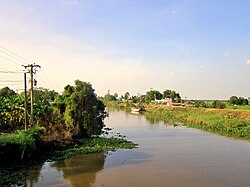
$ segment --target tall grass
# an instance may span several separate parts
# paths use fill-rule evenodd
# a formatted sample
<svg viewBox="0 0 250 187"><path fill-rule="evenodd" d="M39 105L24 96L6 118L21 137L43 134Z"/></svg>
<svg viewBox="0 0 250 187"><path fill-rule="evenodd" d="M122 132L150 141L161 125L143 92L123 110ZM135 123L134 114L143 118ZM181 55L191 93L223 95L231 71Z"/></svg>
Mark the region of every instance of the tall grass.
<svg viewBox="0 0 250 187"><path fill-rule="evenodd" d="M12 145L19 147L21 152L21 156L20 154L21 159L23 158L25 150L28 148L30 150L34 150L36 147L36 142L40 136L39 131L39 129L34 127L26 131L22 130L15 133L2 135L0 137L0 151L5 151L3 150L9 147L10 146L14 146Z"/></svg>

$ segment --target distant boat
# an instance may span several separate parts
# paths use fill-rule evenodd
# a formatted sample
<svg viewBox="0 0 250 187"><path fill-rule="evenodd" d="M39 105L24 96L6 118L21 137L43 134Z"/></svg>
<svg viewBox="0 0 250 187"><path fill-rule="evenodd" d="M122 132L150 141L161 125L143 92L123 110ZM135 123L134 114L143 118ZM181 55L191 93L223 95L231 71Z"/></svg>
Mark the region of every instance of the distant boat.
<svg viewBox="0 0 250 187"><path fill-rule="evenodd" d="M138 107L131 107L131 111L134 112L138 112L142 110L142 108Z"/></svg>

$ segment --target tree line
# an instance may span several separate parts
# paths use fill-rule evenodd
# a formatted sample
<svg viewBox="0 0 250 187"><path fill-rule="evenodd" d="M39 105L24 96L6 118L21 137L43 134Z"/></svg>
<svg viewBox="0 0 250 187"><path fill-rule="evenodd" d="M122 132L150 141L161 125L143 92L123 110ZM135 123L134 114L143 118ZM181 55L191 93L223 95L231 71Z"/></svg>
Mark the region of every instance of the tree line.
<svg viewBox="0 0 250 187"><path fill-rule="evenodd" d="M249 100L243 97L231 96L229 100L228 99L228 103L230 103L232 105L248 105L249 104Z"/></svg>
<svg viewBox="0 0 250 187"><path fill-rule="evenodd" d="M161 92L160 91L151 89L152 90L147 91L146 94L140 95L142 94L133 95L129 95L131 94L127 91L123 96L122 94L119 98L117 93L111 94L109 90L107 94L106 93L102 99L104 100L104 103L106 103L110 101L127 101L129 100L134 103L139 103L137 102L144 103L149 103L156 100L169 99L171 99L171 101L177 103L181 103L182 101L180 94L174 90L172 90L166 89L165 91Z"/></svg>
<svg viewBox="0 0 250 187"><path fill-rule="evenodd" d="M236 106L249 105L249 100L243 97L231 96L227 102L224 102L216 100L215 101L207 102L203 100L198 100L194 102L194 106L196 107L213 108L226 108L228 106Z"/></svg>
<svg viewBox="0 0 250 187"><path fill-rule="evenodd" d="M170 99L174 103L183 103L184 101L179 93L174 90L166 89L165 91L161 92L157 90L152 90L152 89L148 91L143 95L137 94L136 96L132 95L127 91L124 95L122 95L119 97L117 93L111 94L109 90L107 94L106 93L102 99L104 103L108 103L110 101L129 101L133 103L148 103L153 102L156 100L166 99ZM185 101L190 103L188 104L194 104L192 105L196 107L211 108L226 108L227 106L248 105L250 100L243 97L242 97L233 96L229 98L227 102L224 102L217 100L212 101L208 102L204 100L189 101Z"/></svg>

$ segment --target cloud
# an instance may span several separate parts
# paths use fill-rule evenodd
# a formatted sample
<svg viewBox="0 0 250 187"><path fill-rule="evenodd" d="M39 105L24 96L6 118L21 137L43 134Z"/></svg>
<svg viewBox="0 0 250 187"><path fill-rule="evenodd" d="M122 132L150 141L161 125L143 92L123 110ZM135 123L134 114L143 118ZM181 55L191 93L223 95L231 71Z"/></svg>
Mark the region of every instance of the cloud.
<svg viewBox="0 0 250 187"><path fill-rule="evenodd" d="M249 64L250 66L250 60L249 58L246 62L246 64Z"/></svg>

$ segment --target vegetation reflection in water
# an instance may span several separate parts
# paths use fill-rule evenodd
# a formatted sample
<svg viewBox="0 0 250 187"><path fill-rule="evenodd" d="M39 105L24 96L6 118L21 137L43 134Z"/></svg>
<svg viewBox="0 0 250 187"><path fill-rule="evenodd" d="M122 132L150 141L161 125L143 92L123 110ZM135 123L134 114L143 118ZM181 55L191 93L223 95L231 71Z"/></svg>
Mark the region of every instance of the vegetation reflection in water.
<svg viewBox="0 0 250 187"><path fill-rule="evenodd" d="M151 161L150 155L148 155L136 149L132 150L119 150L115 152L90 153L90 154L77 155L65 160L58 161L52 162L45 162L43 166L39 168L27 171L27 180L26 182L28 186L70 186L79 187L84 186L89 187L96 182L96 176L104 170L118 168L121 166L125 166L132 165L149 162Z"/></svg>
<svg viewBox="0 0 250 187"><path fill-rule="evenodd" d="M28 172L29 178L28 176L27 183L31 186L43 186L56 185L71 186L79 187L83 185L83 180L85 185L91 186L91 184L95 181L96 173L103 169L106 155L106 153L92 153L90 154L78 155L66 160L58 161L51 163L45 163L44 167L36 172L32 171ZM39 174L36 177L35 174ZM50 171L50 173L47 172Z"/></svg>

